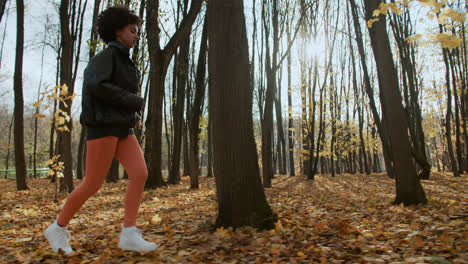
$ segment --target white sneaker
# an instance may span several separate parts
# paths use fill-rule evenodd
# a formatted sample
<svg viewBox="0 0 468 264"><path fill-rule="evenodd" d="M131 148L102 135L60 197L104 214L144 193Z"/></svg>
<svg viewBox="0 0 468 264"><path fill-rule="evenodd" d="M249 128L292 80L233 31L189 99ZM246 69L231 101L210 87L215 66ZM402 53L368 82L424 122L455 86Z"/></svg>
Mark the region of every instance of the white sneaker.
<svg viewBox="0 0 468 264"><path fill-rule="evenodd" d="M48 241L53 250L53 251L57 253L61 248L65 253L67 255L71 254L73 251L68 242L68 238L70 237L70 233L67 229L66 227L62 227L58 225L56 221L50 225L44 232L44 235Z"/></svg>
<svg viewBox="0 0 468 264"><path fill-rule="evenodd" d="M141 230L133 226L131 227L123 227L121 232L119 244L119 248L126 250L141 252L146 252L155 250L159 246L153 242L149 242L143 239L142 236Z"/></svg>

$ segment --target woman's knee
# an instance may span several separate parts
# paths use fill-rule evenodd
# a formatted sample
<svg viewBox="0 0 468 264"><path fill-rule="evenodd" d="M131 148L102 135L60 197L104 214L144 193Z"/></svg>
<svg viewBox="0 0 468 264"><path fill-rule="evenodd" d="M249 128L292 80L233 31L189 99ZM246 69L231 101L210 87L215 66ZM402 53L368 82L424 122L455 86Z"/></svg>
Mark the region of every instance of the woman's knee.
<svg viewBox="0 0 468 264"><path fill-rule="evenodd" d="M99 191L104 182L104 181L97 182L95 181L85 181L81 184L84 186L78 186L81 188L90 196L94 194Z"/></svg>

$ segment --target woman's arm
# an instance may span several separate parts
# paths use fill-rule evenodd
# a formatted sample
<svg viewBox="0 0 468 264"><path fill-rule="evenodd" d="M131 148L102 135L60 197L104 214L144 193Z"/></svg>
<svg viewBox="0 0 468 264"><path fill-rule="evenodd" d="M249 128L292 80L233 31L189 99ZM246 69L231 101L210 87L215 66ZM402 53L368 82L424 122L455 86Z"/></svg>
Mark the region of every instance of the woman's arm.
<svg viewBox="0 0 468 264"><path fill-rule="evenodd" d="M125 107L133 111L139 111L142 107L144 99L112 83L112 76L114 61L114 56L112 49L106 49L92 60L85 71L84 76L88 91L92 95L109 104Z"/></svg>

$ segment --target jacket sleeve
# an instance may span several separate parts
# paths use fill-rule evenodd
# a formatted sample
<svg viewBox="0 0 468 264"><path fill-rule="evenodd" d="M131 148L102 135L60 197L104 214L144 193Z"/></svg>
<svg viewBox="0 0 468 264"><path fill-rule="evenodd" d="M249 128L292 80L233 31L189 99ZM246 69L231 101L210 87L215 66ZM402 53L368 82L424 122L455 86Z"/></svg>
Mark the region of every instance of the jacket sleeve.
<svg viewBox="0 0 468 264"><path fill-rule="evenodd" d="M85 82L87 82L88 90L90 94L111 105L121 106L133 111L139 111L143 104L143 98L124 89L116 85L111 82L114 62L113 63L114 57L110 49L103 50L103 52L96 56L87 68L84 73Z"/></svg>

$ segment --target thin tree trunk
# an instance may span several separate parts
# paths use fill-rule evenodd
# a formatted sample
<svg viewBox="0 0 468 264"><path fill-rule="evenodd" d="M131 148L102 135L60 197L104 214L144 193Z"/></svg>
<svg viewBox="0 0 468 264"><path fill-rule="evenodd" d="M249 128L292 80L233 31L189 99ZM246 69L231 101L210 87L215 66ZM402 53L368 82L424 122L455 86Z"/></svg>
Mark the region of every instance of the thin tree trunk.
<svg viewBox="0 0 468 264"><path fill-rule="evenodd" d="M159 5L159 1L147 1L146 16L146 24L150 65L150 84L148 112L145 141L145 157L148 169L148 179L146 183L146 188L155 188L164 185L164 181L161 172L161 157L162 115L162 102L164 95L164 82L168 66L179 45L189 36L192 25L201 8L203 0L192 0L190 9L188 13L183 19L179 27L164 48L165 49L161 49L160 44L158 19Z"/></svg>
<svg viewBox="0 0 468 264"><path fill-rule="evenodd" d="M33 149L33 178L37 178L37 173L36 169L37 165L37 144L38 122L39 116L38 118L39 110L39 105L36 109L34 117L34 128ZM41 56L41 71L39 83L38 88L37 100L39 101L40 99L41 90L43 75L44 55L44 52L46 44L46 34L44 34L44 37L42 42L43 44Z"/></svg>
<svg viewBox="0 0 468 264"><path fill-rule="evenodd" d="M212 134L212 115L213 114L209 113L208 118L208 133L207 146L208 152L207 169L207 173L206 177L213 177L213 162L212 143L212 139L213 141ZM209 86L208 89L211 89Z"/></svg>
<svg viewBox="0 0 468 264"><path fill-rule="evenodd" d="M115 183L119 181L119 163L117 159L115 157L112 161L111 166L106 176L106 182L111 182Z"/></svg>
<svg viewBox="0 0 468 264"><path fill-rule="evenodd" d="M74 93L74 86L72 82L73 49L73 41L69 26L70 26L69 9L69 0L61 0L59 11L61 32L62 51L60 65L60 85L68 85L68 96ZM63 162L64 166L63 174L64 178L63 183L61 180L60 190L62 191L66 190L70 193L74 190L73 181L73 166L71 142L71 133L73 129L73 124L71 121L71 114L72 100L68 99L59 103L59 109L69 116L70 116L70 120L65 122L64 126L66 126L69 131L65 131L63 130L58 132L59 139L59 152L60 154L59 161Z"/></svg>
<svg viewBox="0 0 468 264"><path fill-rule="evenodd" d="M184 115L186 91L188 78L189 61L190 39L188 36L181 44L177 58L177 68L173 70L177 71L177 87L175 101L175 107L173 110L174 125L173 129L174 139L173 149L171 161L171 168L169 172L168 184L178 184L180 181L180 161L183 142L184 126L185 126ZM187 6L185 2L183 9L184 17L186 14Z"/></svg>
<svg viewBox="0 0 468 264"><path fill-rule="evenodd" d="M288 140L289 154L289 158L290 176L295 176L294 152L294 141L293 136L294 138L293 129L292 104L292 93L291 76L292 78L291 69L292 60L291 57L291 52L288 52L287 63L287 72L288 78L287 82L288 88ZM291 35L289 23L286 23L287 41L291 43Z"/></svg>
<svg viewBox="0 0 468 264"><path fill-rule="evenodd" d="M196 77L195 82L196 89L195 90L195 96L193 104L191 111L190 126L190 166L191 188L194 189L199 189L199 150L200 118L202 114L202 106L205 95L205 83L206 67L207 45L207 20L205 16L205 18L200 46Z"/></svg>
<svg viewBox="0 0 468 264"><path fill-rule="evenodd" d="M85 125L81 124L80 138L79 143L77 157L77 162L76 175L77 179L83 179L84 175L84 165L86 158L85 146L86 144L86 132L87 130ZM101 5L101 0L95 0L94 5L93 12L92 27L90 39L89 60L94 57L96 50L97 45L96 40L97 42L96 22L99 11L100 3Z"/></svg>
<svg viewBox="0 0 468 264"><path fill-rule="evenodd" d="M404 98L406 105L405 113L407 114L412 145L413 147L412 153L416 161L422 170L420 178L429 179L431 166L426 155L426 145L424 133L422 126L422 117L418 94L418 82L416 74L415 51L415 44L410 44L407 39L411 35L413 35L410 15L408 10L405 7L403 15L392 14L389 18L390 22L399 51L402 72L401 77L404 89Z"/></svg>
<svg viewBox="0 0 468 264"><path fill-rule="evenodd" d="M394 204L399 204L403 203L406 206L416 204L423 204L427 203L426 196L416 172L414 165L411 158L411 150L408 133L408 126L403 108L401 96L398 87L398 79L396 69L393 62L390 43L387 34L385 16L380 15L379 21L375 22L371 28L368 28L371 40L371 44L376 62L379 81L380 95L383 104L384 120L389 131L389 137L393 156L395 177L396 181L396 196ZM366 20L371 19L374 10L378 7L381 2L380 0L369 0L365 2Z"/></svg>
<svg viewBox="0 0 468 264"><path fill-rule="evenodd" d="M11 142L11 137L12 129L14 121L14 115L13 113L10 122L8 136L8 145L7 152L5 160L5 166L6 170L5 175L5 179L7 179L9 174L8 169L9 171L9 160L10 156Z"/></svg>
<svg viewBox="0 0 468 264"><path fill-rule="evenodd" d="M23 117L24 113L23 84L22 80L23 76L23 62L24 40L24 4L23 0L16 0L17 10L17 26L16 49L15 61L14 84L14 138L15 160L16 182L17 190L25 190L29 189L26 180L27 176L25 155L24 148L24 124Z"/></svg>
<svg viewBox="0 0 468 264"><path fill-rule="evenodd" d="M460 111L460 107L459 98L458 94L460 90L457 87L460 79L455 72L455 68L454 55L451 53L455 52L453 51L448 53L448 55L452 76L452 80L457 80L453 84L453 91L455 111L455 147L455 151L457 156L456 160L458 163L458 172L460 175L463 171L463 157L461 143L461 132Z"/></svg>
<svg viewBox="0 0 468 264"><path fill-rule="evenodd" d="M349 0L351 7L353 22L356 35L356 41L361 60L361 64L364 76L364 89L369 99L369 103L374 121L377 127L382 144L385 161L386 169L389 176L393 178L393 158L391 155L391 151L388 136L386 131L384 128L378 113L369 76L363 44L363 39L358 18L358 12L357 7L354 0Z"/></svg>
<svg viewBox="0 0 468 264"><path fill-rule="evenodd" d="M446 78L447 100L447 105L445 125L445 135L447 142L448 150L448 154L451 166L451 169L455 177L460 177L459 171L456 160L454 155L452 139L451 124L451 119L453 115L452 110L452 96L450 88L451 87L450 76L450 71L448 57L448 50L445 48L443 48L443 55L446 71ZM456 82L452 79L452 83Z"/></svg>

